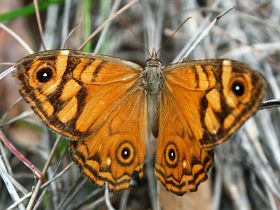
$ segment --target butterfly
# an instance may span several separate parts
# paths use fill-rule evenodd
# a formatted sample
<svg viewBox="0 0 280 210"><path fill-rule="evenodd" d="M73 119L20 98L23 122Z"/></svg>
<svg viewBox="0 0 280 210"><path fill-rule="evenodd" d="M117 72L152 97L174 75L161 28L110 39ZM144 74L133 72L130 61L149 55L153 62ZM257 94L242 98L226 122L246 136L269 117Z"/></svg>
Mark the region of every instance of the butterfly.
<svg viewBox="0 0 280 210"><path fill-rule="evenodd" d="M25 57L16 63L16 76L19 80L19 91L23 97L50 129L71 139L69 146L73 159L88 178L98 186L102 187L107 183L111 191L127 189L130 185L132 177L136 174L143 177L143 167L149 145L155 144L154 165L155 175L166 189L178 195L196 191L199 184L207 179L207 173L214 162L213 147L220 144L226 140L251 116L257 111L265 95L266 84L263 76L246 65L237 61L225 59L217 59L186 61L162 67L154 51L151 58L147 60L145 69L134 63L107 56L82 52L74 50L52 50L39 52Z"/></svg>

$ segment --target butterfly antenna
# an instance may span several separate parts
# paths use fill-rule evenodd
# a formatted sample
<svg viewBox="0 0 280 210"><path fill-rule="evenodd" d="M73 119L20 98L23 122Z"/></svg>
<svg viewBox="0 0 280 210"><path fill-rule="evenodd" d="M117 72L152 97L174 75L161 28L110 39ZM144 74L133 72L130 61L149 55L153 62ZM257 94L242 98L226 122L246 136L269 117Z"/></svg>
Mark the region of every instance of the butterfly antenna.
<svg viewBox="0 0 280 210"><path fill-rule="evenodd" d="M136 37L136 39L139 43L143 49L143 50L148 52L150 58L152 56L148 48L144 45L143 44L144 42L138 34L133 31L134 30L130 27L129 23L128 23L123 15L119 15L119 18L122 24Z"/></svg>
<svg viewBox="0 0 280 210"><path fill-rule="evenodd" d="M187 17L177 28L168 38L161 46L157 53L156 52L157 56L163 47L164 48L168 42L169 42L172 37L173 39L173 37L182 27L188 20L192 18L193 17Z"/></svg>
<svg viewBox="0 0 280 210"><path fill-rule="evenodd" d="M44 40L42 25L40 15L39 9L38 2L37 0L33 0L33 5L34 3L36 17L39 30L40 36L44 50L46 50L47 49L45 39Z"/></svg>

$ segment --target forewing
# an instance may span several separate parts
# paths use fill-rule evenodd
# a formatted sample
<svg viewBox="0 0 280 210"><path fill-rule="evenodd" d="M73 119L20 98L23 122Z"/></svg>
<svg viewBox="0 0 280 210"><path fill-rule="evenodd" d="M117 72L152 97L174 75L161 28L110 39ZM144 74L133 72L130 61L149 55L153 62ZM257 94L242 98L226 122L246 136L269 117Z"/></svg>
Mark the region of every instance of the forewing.
<svg viewBox="0 0 280 210"><path fill-rule="evenodd" d="M29 102L34 110L48 126L48 127L62 135L75 139L85 138L89 136L101 127L110 114L134 87L139 85L140 72L143 70L135 64L110 57L86 53L70 50L58 50L54 51L45 51L30 55L22 59L16 64L17 70L16 75L20 82L20 92L24 99Z"/></svg>
<svg viewBox="0 0 280 210"><path fill-rule="evenodd" d="M239 62L231 60L213 59L215 60L208 60L179 63L166 67L164 73L164 87L171 95L182 118L183 123L187 130L189 136L192 140L199 141L203 147L211 148L216 145L221 143L230 137L244 122L247 119L256 112L262 101L265 95L265 82L261 74L253 70L248 66Z"/></svg>

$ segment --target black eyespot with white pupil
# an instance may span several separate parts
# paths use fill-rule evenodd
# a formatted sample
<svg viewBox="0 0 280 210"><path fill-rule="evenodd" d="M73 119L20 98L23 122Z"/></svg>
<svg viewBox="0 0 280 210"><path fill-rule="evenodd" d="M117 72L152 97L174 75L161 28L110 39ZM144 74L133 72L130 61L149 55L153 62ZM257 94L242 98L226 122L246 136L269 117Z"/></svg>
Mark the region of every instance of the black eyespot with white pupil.
<svg viewBox="0 0 280 210"><path fill-rule="evenodd" d="M179 155L177 147L174 143L169 143L166 147L164 152L165 154L165 159L168 166L172 168L176 167L178 165Z"/></svg>
<svg viewBox="0 0 280 210"><path fill-rule="evenodd" d="M239 97L242 96L245 92L245 85L243 81L237 80L233 82L231 86L231 89L234 94Z"/></svg>
<svg viewBox="0 0 280 210"><path fill-rule="evenodd" d="M48 67L44 67L42 68L37 72L36 76L39 82L41 83L45 83L49 81L53 78L53 72L52 68Z"/></svg>
<svg viewBox="0 0 280 210"><path fill-rule="evenodd" d="M174 149L170 149L168 153L169 159L172 161L174 161L176 157L176 154Z"/></svg>
<svg viewBox="0 0 280 210"><path fill-rule="evenodd" d="M124 166L128 166L132 164L135 158L136 152L135 148L131 142L127 140L125 140L121 144L120 143L116 149L116 154L115 152L117 162L121 165Z"/></svg>
<svg viewBox="0 0 280 210"><path fill-rule="evenodd" d="M129 148L125 147L124 147L121 152L121 155L123 159L128 159L130 156L130 152Z"/></svg>

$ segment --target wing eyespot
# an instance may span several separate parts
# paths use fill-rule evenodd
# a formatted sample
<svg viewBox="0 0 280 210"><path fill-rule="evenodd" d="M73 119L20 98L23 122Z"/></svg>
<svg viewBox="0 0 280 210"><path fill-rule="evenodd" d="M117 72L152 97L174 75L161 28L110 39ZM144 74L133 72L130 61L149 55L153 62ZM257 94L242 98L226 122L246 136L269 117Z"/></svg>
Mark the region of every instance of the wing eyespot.
<svg viewBox="0 0 280 210"><path fill-rule="evenodd" d="M131 153L129 148L128 147L124 147L121 152L121 154L122 158L126 160L129 159L130 155L130 153Z"/></svg>
<svg viewBox="0 0 280 210"><path fill-rule="evenodd" d="M46 83L51 80L54 76L54 69L52 67L48 66L44 66L38 70L36 74L36 79L41 83Z"/></svg>
<svg viewBox="0 0 280 210"><path fill-rule="evenodd" d="M231 90L231 91L235 96L239 98L243 97L247 93L248 89L248 85L246 79L240 76L232 78L230 82L229 83L229 90Z"/></svg>
<svg viewBox="0 0 280 210"><path fill-rule="evenodd" d="M243 96L246 91L246 86L242 80L234 80L231 85L231 89L234 94L238 97L239 97Z"/></svg>
<svg viewBox="0 0 280 210"><path fill-rule="evenodd" d="M135 155L135 151L134 147L130 142L126 141L125 141L119 145L116 152L116 158L119 164L127 166L132 164L134 160Z"/></svg>
<svg viewBox="0 0 280 210"><path fill-rule="evenodd" d="M176 167L178 165L179 155L178 150L175 144L174 143L170 143L169 145L168 143L164 151L165 155L165 159L168 166L172 168Z"/></svg>
<svg viewBox="0 0 280 210"><path fill-rule="evenodd" d="M176 153L174 149L170 149L168 153L168 156L171 161L174 161L176 158Z"/></svg>

